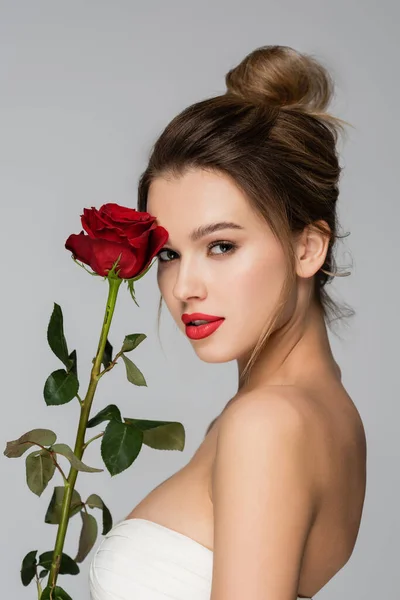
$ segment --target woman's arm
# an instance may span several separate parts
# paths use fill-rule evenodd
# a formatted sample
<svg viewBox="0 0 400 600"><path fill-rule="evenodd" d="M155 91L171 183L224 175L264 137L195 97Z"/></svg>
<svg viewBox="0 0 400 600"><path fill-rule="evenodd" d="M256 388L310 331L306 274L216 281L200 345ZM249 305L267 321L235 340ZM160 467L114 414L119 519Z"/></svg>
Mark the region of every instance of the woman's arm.
<svg viewBox="0 0 400 600"><path fill-rule="evenodd" d="M219 425L216 454L212 477L212 494L214 510L214 553L211 600L264 600L268 598L275 600L296 600L298 593L298 586L305 545L317 511L317 499L315 467L306 421L291 398L282 390L262 395L258 392L240 400L227 411Z"/></svg>

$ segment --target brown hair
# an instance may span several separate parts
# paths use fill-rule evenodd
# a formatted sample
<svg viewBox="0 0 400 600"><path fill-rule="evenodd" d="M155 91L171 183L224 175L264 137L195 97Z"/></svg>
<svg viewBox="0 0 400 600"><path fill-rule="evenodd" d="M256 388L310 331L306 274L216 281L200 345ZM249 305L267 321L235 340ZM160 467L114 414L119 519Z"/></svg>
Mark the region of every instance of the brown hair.
<svg viewBox="0 0 400 600"><path fill-rule="evenodd" d="M344 276L351 273L338 274L333 253L334 244L339 237L336 207L339 192L338 182L341 171L336 146L339 132L343 133L346 122L325 112L333 96L334 86L332 78L324 66L310 55L302 54L287 46L263 46L250 53L226 74L227 93L200 101L186 108L168 124L153 146L147 167L140 177L138 189L138 211L146 211L149 186L154 179L161 176L182 176L188 169L199 168L228 175L244 194L253 208L263 217L279 240L287 256L288 266L287 275L275 313L265 327L242 374L242 380L246 378L268 339L285 306L286 299L295 281L295 257L292 236L310 225L329 236L329 245L323 268L314 275L314 296L329 327L335 319L352 317L356 313L345 305L339 306L327 293L325 286L335 275ZM161 296L158 317L160 313L162 301Z"/></svg>

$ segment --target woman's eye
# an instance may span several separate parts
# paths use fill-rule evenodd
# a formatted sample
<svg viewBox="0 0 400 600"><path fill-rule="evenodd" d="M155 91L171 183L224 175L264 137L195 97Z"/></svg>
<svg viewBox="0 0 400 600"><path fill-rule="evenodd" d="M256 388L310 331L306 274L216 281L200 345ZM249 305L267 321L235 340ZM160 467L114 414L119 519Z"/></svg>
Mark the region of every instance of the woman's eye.
<svg viewBox="0 0 400 600"><path fill-rule="evenodd" d="M158 258L160 262L171 262L170 260L166 258L162 258L161 255L164 251L166 253L170 253L174 254L174 252L172 250L168 249L164 249L160 251L159 251L157 255Z"/></svg>
<svg viewBox="0 0 400 600"><path fill-rule="evenodd" d="M207 247L209 251L215 247L225 248L226 250L221 252L211 253L211 255L216 256L227 254L233 252L237 248L236 244L230 242L220 241L210 243ZM177 254L173 250L166 248L159 251L157 255L158 258L161 263L172 262L173 258L172 259L161 256L164 252L168 257L168 253L171 253L172 255Z"/></svg>
<svg viewBox="0 0 400 600"><path fill-rule="evenodd" d="M232 243L228 242L219 241L217 242L211 243L207 248L211 249L218 246L227 248L229 249L225 251L220 253L216 253L217 255L220 254L227 254L231 252L235 249L236 249L236 245Z"/></svg>

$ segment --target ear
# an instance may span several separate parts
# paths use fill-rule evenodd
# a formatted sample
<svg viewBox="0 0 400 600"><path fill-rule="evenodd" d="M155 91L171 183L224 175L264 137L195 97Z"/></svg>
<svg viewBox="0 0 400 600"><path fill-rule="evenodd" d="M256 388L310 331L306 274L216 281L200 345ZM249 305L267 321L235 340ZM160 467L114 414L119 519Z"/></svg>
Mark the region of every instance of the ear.
<svg viewBox="0 0 400 600"><path fill-rule="evenodd" d="M296 272L298 276L305 278L310 278L321 268L325 261L331 235L331 231L328 224L321 220L317 222L323 227L324 232L322 232L311 224L306 226L298 238L296 244Z"/></svg>

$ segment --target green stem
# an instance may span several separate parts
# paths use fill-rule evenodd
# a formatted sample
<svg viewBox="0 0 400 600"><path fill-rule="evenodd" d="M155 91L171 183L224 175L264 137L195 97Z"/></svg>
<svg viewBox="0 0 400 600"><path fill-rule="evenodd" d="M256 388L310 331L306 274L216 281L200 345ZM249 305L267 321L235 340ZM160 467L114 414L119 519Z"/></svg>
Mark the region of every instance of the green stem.
<svg viewBox="0 0 400 600"><path fill-rule="evenodd" d="M39 577L38 577L36 573L36 580L38 596L38 600L40 600L42 593L42 589Z"/></svg>
<svg viewBox="0 0 400 600"><path fill-rule="evenodd" d="M54 455L56 454L52 452L51 453L51 457L55 466L59 471L64 481L64 485L65 484L67 483L67 479L61 467L58 463Z"/></svg>
<svg viewBox="0 0 400 600"><path fill-rule="evenodd" d="M118 358L123 354L122 349L121 351L117 353L117 354L113 360L109 365L109 366L99 373L99 379L107 372L111 370L117 363Z"/></svg>
<svg viewBox="0 0 400 600"><path fill-rule="evenodd" d="M86 396L81 406L80 418L78 428L74 450L74 453L81 461L85 447L84 438L91 407L96 389L98 384L100 368L108 335L116 303L118 291L123 279L108 277L109 287L109 291L102 328L95 360L91 372L91 376ZM68 523L72 496L77 476L77 470L71 467L69 473L66 483L61 511L61 518L59 523L51 567L49 576L48 585L54 588L56 584Z"/></svg>
<svg viewBox="0 0 400 600"><path fill-rule="evenodd" d="M89 444L95 440L103 436L104 434L104 432L102 432L98 434L90 439L86 442L84 444L83 449L86 449Z"/></svg>

